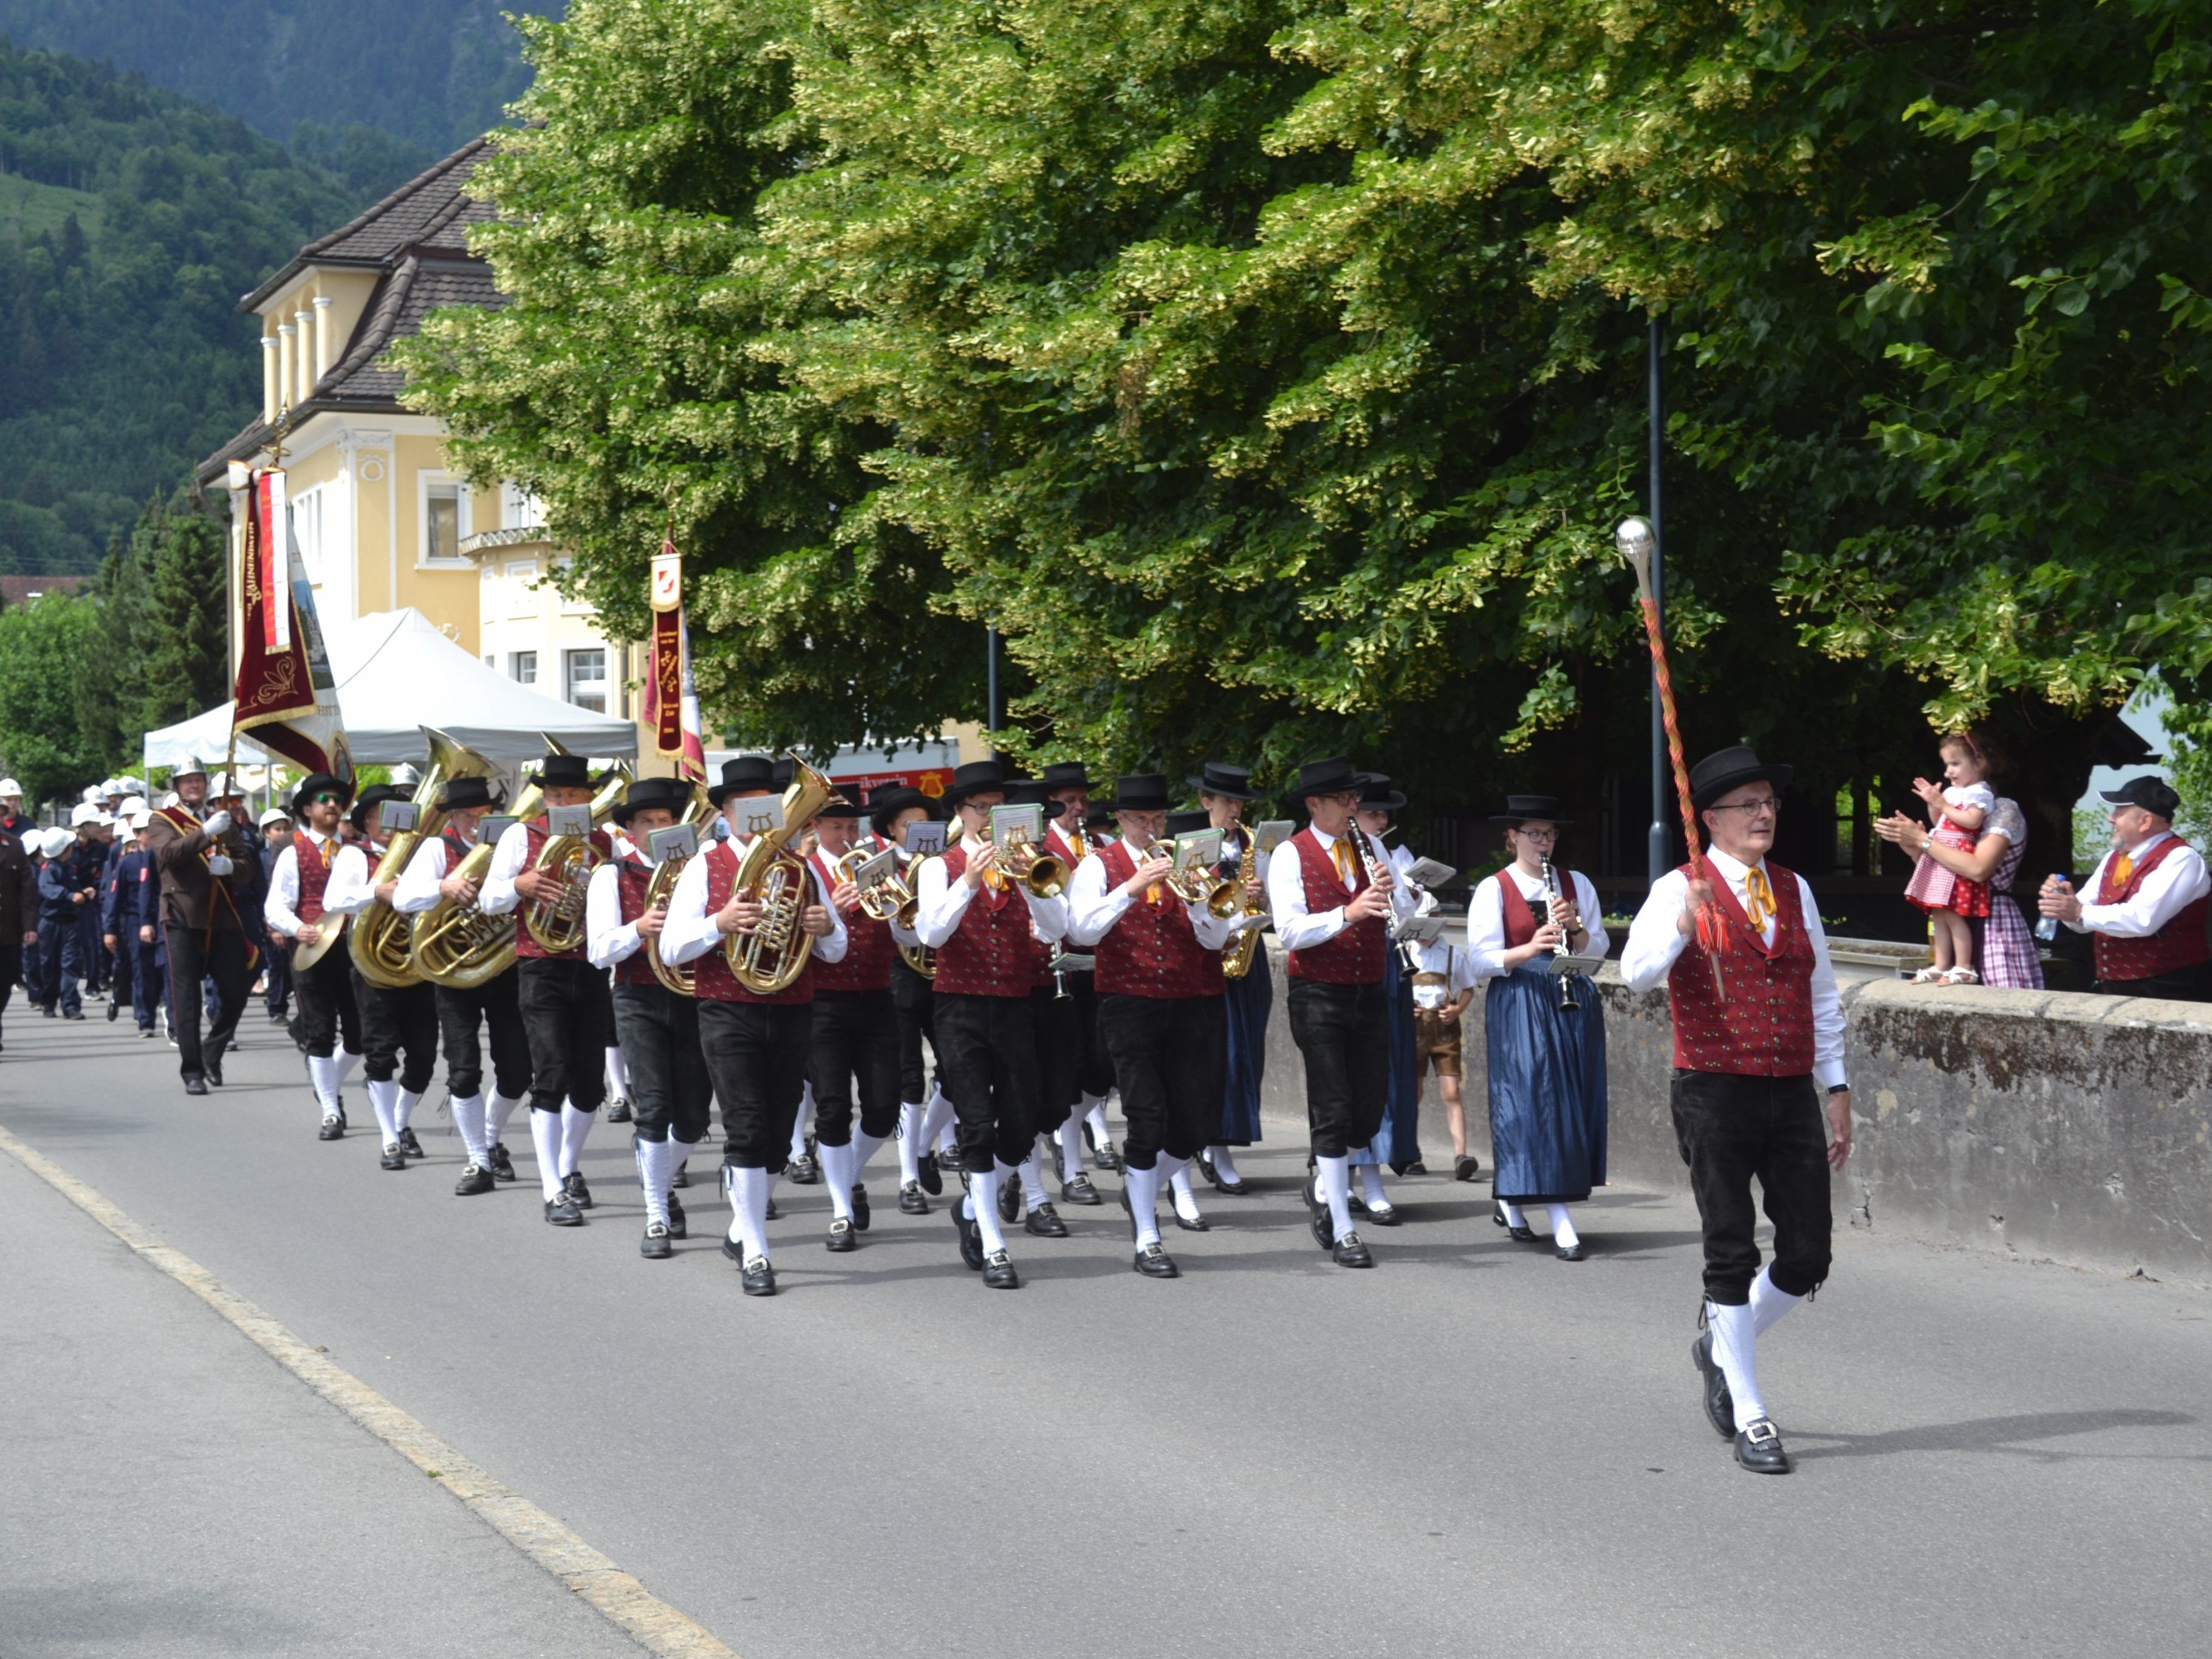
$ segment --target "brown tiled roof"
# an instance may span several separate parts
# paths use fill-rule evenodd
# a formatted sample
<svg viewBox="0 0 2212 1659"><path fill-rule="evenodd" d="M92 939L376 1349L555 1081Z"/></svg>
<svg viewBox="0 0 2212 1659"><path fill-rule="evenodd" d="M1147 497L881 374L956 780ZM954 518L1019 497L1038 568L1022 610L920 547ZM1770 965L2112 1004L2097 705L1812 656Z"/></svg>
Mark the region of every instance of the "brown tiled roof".
<svg viewBox="0 0 2212 1659"><path fill-rule="evenodd" d="M87 574L64 575L58 574L43 575L0 574L0 602L11 606L46 592L76 591L92 579Z"/></svg>

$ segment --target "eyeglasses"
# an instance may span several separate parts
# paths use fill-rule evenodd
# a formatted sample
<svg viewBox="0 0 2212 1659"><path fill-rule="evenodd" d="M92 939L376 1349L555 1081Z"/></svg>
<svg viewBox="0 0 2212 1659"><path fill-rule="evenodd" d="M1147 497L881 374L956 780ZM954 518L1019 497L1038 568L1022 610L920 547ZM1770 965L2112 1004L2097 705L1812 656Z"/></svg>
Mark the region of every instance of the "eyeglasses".
<svg viewBox="0 0 2212 1659"><path fill-rule="evenodd" d="M1556 842L1559 834L1556 830L1549 829L1540 830L1516 827L1512 833L1534 842Z"/></svg>
<svg viewBox="0 0 2212 1659"><path fill-rule="evenodd" d="M1712 806L1704 810L1713 811L1742 812L1754 816L1765 812L1778 813L1781 802L1778 797L1769 796L1751 801Z"/></svg>
<svg viewBox="0 0 2212 1659"><path fill-rule="evenodd" d="M343 798L331 793L320 793L310 798L310 805L343 805Z"/></svg>

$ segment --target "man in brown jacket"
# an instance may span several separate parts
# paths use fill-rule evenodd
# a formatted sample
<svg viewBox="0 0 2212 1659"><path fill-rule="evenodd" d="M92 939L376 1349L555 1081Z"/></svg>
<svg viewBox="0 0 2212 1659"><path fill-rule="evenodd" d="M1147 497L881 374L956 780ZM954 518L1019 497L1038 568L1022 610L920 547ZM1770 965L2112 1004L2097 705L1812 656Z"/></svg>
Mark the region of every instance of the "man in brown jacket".
<svg viewBox="0 0 2212 1659"><path fill-rule="evenodd" d="M250 982L248 948L233 883L247 860L258 860L250 828L235 823L228 811L216 811L202 822L198 811L208 796L209 779L204 764L189 759L171 778L180 804L155 812L149 822L148 844L161 880L161 921L167 942L170 1013L185 1093L197 1096L223 1082L220 1063L240 1018ZM203 981L210 975L215 981L217 1012L202 1045Z"/></svg>
<svg viewBox="0 0 2212 1659"><path fill-rule="evenodd" d="M39 905L35 871L21 837L15 833L0 833L0 1013L4 1013L22 970L25 947L35 945L38 939L37 921Z"/></svg>

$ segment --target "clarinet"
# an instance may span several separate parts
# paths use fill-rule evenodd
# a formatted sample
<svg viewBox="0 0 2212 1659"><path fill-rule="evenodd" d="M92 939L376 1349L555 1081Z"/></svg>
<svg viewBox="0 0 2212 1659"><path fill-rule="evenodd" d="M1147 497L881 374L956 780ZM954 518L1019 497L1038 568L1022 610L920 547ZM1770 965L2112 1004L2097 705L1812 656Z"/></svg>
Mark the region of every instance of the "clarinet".
<svg viewBox="0 0 2212 1659"><path fill-rule="evenodd" d="M1545 855L1540 859L1541 876L1547 896L1547 920L1551 920L1551 905L1557 902L1562 896L1557 872L1549 857ZM1571 974L1558 974L1557 977L1559 987L1559 1007L1564 1011L1577 1010L1580 1006L1573 992ZM1552 953L1554 959L1565 953L1564 945L1554 945Z"/></svg>

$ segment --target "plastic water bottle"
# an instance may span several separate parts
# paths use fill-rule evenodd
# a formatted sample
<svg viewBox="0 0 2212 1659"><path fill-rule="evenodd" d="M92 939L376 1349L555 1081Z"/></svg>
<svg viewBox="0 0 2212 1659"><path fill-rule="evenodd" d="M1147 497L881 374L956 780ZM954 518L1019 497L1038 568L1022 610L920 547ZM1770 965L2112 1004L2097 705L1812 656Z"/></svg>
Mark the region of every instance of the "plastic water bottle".
<svg viewBox="0 0 2212 1659"><path fill-rule="evenodd" d="M2033 930L2036 939L2046 944L2054 942L2057 939L2062 924L2058 917L2045 915L2039 919ZM2050 879L2061 884L2062 890L2070 891L2072 885L2071 877L2063 872L2053 872Z"/></svg>

